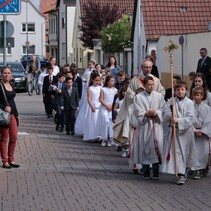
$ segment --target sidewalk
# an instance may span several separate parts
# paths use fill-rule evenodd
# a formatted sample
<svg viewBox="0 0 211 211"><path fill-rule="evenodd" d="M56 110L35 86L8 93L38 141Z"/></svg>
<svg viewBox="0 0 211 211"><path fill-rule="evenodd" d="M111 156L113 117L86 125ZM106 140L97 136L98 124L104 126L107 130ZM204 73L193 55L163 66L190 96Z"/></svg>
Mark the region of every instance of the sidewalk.
<svg viewBox="0 0 211 211"><path fill-rule="evenodd" d="M175 177L168 175L161 175L160 181L145 181L141 175L133 175L131 170L128 167L127 159L121 157L121 153L117 152L115 147L106 148L102 148L99 143L84 143L80 137L74 137L65 135L55 131L55 126L52 120L37 116L32 117L26 116L22 116L22 122L20 128L19 138L16 153L16 162L22 164L19 169L7 169L0 168L1 188L0 187L1 206L0 211L22 211L37 210L52 211L65 210L70 211L82 210L101 211L105 210L134 211L144 210L142 211L185 210L211 210L211 176L197 180L192 180L190 178L184 186L177 186Z"/></svg>

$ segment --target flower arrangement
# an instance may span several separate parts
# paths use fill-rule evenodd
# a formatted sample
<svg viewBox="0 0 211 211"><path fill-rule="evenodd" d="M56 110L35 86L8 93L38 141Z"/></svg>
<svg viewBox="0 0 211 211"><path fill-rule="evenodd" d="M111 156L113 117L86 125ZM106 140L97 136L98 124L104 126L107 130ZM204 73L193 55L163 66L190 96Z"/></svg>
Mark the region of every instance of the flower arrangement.
<svg viewBox="0 0 211 211"><path fill-rule="evenodd" d="M163 51L164 49L164 51L168 51L169 53L174 50L178 48L179 46L176 44L172 42L174 41L170 40L169 39L168 46L164 47Z"/></svg>

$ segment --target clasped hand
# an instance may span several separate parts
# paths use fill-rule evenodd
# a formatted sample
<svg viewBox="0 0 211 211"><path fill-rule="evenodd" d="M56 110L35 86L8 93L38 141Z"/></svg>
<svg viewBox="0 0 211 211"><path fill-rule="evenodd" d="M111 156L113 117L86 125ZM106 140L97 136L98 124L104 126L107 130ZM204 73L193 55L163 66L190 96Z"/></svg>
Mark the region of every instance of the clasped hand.
<svg viewBox="0 0 211 211"><path fill-rule="evenodd" d="M154 117L158 114L157 113L154 109L151 109L149 110L144 114L148 117Z"/></svg>

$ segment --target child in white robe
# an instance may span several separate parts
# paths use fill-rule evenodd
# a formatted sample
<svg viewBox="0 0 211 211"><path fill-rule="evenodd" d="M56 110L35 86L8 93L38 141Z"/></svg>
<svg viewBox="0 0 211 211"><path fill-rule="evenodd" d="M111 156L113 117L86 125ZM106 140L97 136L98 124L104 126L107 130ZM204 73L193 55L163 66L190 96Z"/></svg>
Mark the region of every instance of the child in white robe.
<svg viewBox="0 0 211 211"><path fill-rule="evenodd" d="M190 99L186 97L187 89L187 84L183 81L179 81L176 85L176 96L174 99L174 106L175 110L174 115L176 115L172 117L172 104L171 106L172 101L170 99L167 104L164 111L163 118L168 121L170 125L168 134L164 143L164 152L162 168L162 172L167 173L174 174L178 175L178 180L176 184L181 185L185 184L186 177L185 179L186 168L193 166L193 154L192 154L194 146L194 137L193 126L195 113L194 112L194 107L193 103ZM176 138L175 136L176 148L174 144L173 126L175 123L175 128ZM176 153L176 158L174 157Z"/></svg>
<svg viewBox="0 0 211 211"><path fill-rule="evenodd" d="M164 98L163 98L162 94L155 91L153 91L154 86L154 82L153 77L147 75L144 79L144 86L145 90L134 97L134 115L138 120L137 130L134 141L138 143L138 148L135 149L138 150L138 158L137 163L141 163L143 167L144 179L151 179L150 170L150 166L152 163L153 177L155 180L159 179L159 165L162 161L161 162L161 157L163 149L163 131L162 118L162 114L165 104Z"/></svg>
<svg viewBox="0 0 211 211"><path fill-rule="evenodd" d="M87 141L96 140L98 137L98 131L96 130L97 124L97 120L99 112L99 108L101 104L99 99L101 88L100 83L101 85L101 79L99 74L97 73L92 73L89 85L87 92L88 109L87 112L86 119L84 119L85 124L84 131L83 140Z"/></svg>
<svg viewBox="0 0 211 211"><path fill-rule="evenodd" d="M197 87L193 88L192 93L194 101L195 117L195 121L193 125L194 127L195 140L194 153L194 165L191 169L191 170L195 170L193 176L194 179L199 179L201 176L201 171L205 177L208 173L208 165L207 167L208 162L209 150L210 146L209 145L209 140L211 137L211 110L209 106L203 102L203 99L204 91L203 87Z"/></svg>

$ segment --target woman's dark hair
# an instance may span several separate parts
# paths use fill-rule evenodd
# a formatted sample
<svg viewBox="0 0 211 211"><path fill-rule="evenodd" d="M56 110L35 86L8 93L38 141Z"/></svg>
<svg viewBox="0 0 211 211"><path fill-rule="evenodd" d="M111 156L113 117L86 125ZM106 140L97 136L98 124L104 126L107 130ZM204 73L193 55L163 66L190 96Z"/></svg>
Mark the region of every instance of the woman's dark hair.
<svg viewBox="0 0 211 211"><path fill-rule="evenodd" d="M1 69L1 75L5 69L8 69L12 72L11 68L8 66L3 66Z"/></svg>
<svg viewBox="0 0 211 211"><path fill-rule="evenodd" d="M97 73L91 73L90 77L89 86L92 86L93 85L93 81L98 77L99 77L101 76Z"/></svg>
<svg viewBox="0 0 211 211"><path fill-rule="evenodd" d="M53 60L54 58L56 61L56 58L54 57L50 57L49 61Z"/></svg>
<svg viewBox="0 0 211 211"><path fill-rule="evenodd" d="M104 87L108 87L108 84L111 78L115 78L114 77L109 75L110 76L106 76L105 83L104 82Z"/></svg>
<svg viewBox="0 0 211 211"><path fill-rule="evenodd" d="M143 84L146 85L149 80L155 81L154 80L151 76L146 76L144 79Z"/></svg>
<svg viewBox="0 0 211 211"><path fill-rule="evenodd" d="M110 59L113 58L115 59L114 66L116 67L117 64L116 59L114 56L110 56L109 59L109 61L106 67L110 67L111 66Z"/></svg>
<svg viewBox="0 0 211 211"><path fill-rule="evenodd" d="M207 89L208 91L207 87L206 80L203 74L201 73L196 73L194 78L190 89L189 98L193 100L193 95L192 91L195 86L195 83L194 82L196 77L200 77L201 78L203 82L203 86L202 86L204 90L203 100L205 100L207 97Z"/></svg>
<svg viewBox="0 0 211 211"><path fill-rule="evenodd" d="M123 85L125 86L122 86L119 92L119 100L121 100L125 97L124 96L122 92L126 92L128 88L128 85Z"/></svg>

